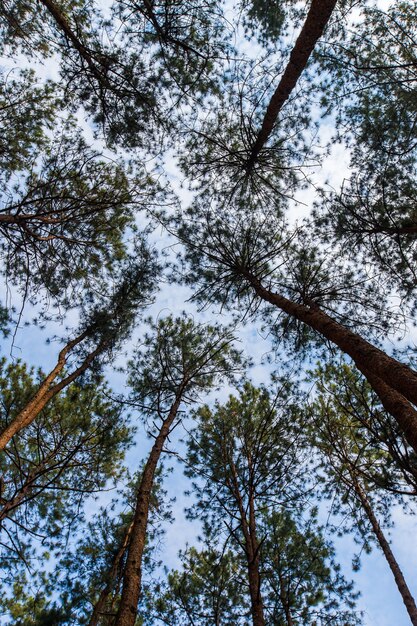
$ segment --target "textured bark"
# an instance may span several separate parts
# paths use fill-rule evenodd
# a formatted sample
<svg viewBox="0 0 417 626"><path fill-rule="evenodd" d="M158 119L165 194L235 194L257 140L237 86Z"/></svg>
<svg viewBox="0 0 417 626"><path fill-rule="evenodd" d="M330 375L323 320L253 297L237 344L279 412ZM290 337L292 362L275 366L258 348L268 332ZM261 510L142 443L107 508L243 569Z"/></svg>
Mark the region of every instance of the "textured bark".
<svg viewBox="0 0 417 626"><path fill-rule="evenodd" d="M259 557L252 554L248 561L248 577L251 602L252 621L254 626L265 626L265 621L263 609L263 603L260 591L259 559Z"/></svg>
<svg viewBox="0 0 417 626"><path fill-rule="evenodd" d="M399 591L401 595L413 626L417 626L417 608L413 597L409 589L402 572L397 562L389 544L385 537L366 495L355 476L351 475L353 486L359 500L371 524L374 533L392 572Z"/></svg>
<svg viewBox="0 0 417 626"><path fill-rule="evenodd" d="M253 145L248 162L248 169L252 168L255 163L260 152L270 136L280 111L290 95L307 64L310 57L329 20L338 0L312 0L311 5L302 29L292 50L288 64L266 110L261 129Z"/></svg>
<svg viewBox="0 0 417 626"><path fill-rule="evenodd" d="M156 470L162 450L178 411L182 395L182 389L178 394L167 417L164 421L150 453L143 472L138 491L135 512L124 573L121 599L118 613L115 622L115 626L134 626L137 615L137 608L141 593L142 567L142 559L145 546L150 500Z"/></svg>
<svg viewBox="0 0 417 626"><path fill-rule="evenodd" d="M112 592L117 578L120 573L120 564L126 552L133 527L133 521L129 526L126 532L123 543L121 547L115 556L108 577L108 581L105 587L100 594L99 598L95 606L89 622L88 621L88 626L97 626L101 615L105 607L107 599Z"/></svg>
<svg viewBox="0 0 417 626"><path fill-rule="evenodd" d="M411 403L417 405L417 373L406 365L398 361L370 343L359 335L339 323L317 307L309 307L303 304L299 304L265 288L258 279L247 273L246 277L260 298L276 306L289 315L306 324L336 345L353 359L358 368L362 371L370 371L389 387L396 391ZM409 433L413 432L413 438L417 432L417 419L412 419L407 426ZM395 396L398 402L400 396Z"/></svg>
<svg viewBox="0 0 417 626"><path fill-rule="evenodd" d="M379 397L384 408L389 413L395 418L404 434L405 438L409 444L417 454L417 431L415 427L417 420L417 411L407 400L404 396L388 385L377 376L365 368L360 367L360 369Z"/></svg>
<svg viewBox="0 0 417 626"><path fill-rule="evenodd" d="M80 343L87 335L87 331L67 344L60 352L56 365L43 381L32 399L6 427L0 434L0 450L3 450L13 436L34 421L34 420L51 399L88 369L94 360L105 348L105 342L100 343L95 350L90 353L84 360L81 365L70 374L59 382L53 385L53 383L64 369L68 355L74 347Z"/></svg>

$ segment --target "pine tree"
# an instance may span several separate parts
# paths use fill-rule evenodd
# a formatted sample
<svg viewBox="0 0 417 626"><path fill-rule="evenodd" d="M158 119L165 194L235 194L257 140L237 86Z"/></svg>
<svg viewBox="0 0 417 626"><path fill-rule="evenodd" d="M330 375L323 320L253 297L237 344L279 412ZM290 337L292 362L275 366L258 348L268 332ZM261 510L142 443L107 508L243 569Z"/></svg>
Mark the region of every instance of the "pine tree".
<svg viewBox="0 0 417 626"><path fill-rule="evenodd" d="M157 426L152 429L155 440L142 472L137 491L132 530L129 538L119 607L115 622L116 626L133 626L136 620L137 608L141 594L142 576L142 561L147 533L150 498L160 458L169 435L182 419L180 407L196 401L200 394L206 392L241 368L240 356L233 346L234 337L230 330L218 327L196 324L190 319L169 317L152 326L153 333L145 338L143 346L135 354L129 368L129 376L133 400L148 419L157 420Z"/></svg>
<svg viewBox="0 0 417 626"><path fill-rule="evenodd" d="M356 623L357 617L352 611L339 609L346 599L349 608L355 604L350 596L351 586L337 572L333 575L326 559L333 558L332 550L314 526L314 518L303 528L301 513L306 505L305 493L310 489L307 465L299 442L300 434L295 426L297 407L295 389L285 380L273 396L265 389L257 389L247 382L243 385L238 398L231 396L226 404L217 403L212 411L207 405L197 411L198 421L189 441L186 473L191 477L200 476L201 480L194 482L193 487L197 500L190 514L197 519L202 519L216 536L230 543L241 564L243 584L248 589L251 611L251 622L255 626L268 623L288 626L316 619L319 624L331 619L338 623ZM315 541L318 545L314 549L309 545ZM317 570L313 562L317 558ZM312 595L312 586L317 594Z"/></svg>
<svg viewBox="0 0 417 626"><path fill-rule="evenodd" d="M356 405L355 398L350 395L349 390L335 394L326 390L324 381L332 375L329 370L319 383L317 399L312 405L313 425L311 432L311 439L321 454L326 477L324 481L329 481L328 493L338 498L338 512L348 511L348 529L353 530L365 539L366 544L370 534L380 547L388 563L412 623L417 623L417 606L378 519L378 512L382 515L384 520L389 522L390 508L395 490L391 492L388 484L380 484L378 473L390 473L389 466L385 468L387 453L383 448L377 446L372 436L363 429L349 408ZM335 376L343 381L343 373Z"/></svg>
<svg viewBox="0 0 417 626"><path fill-rule="evenodd" d="M13 438L13 445L8 447L1 457L0 535L1 549L0 556L4 585L28 571L36 576L49 554L59 553L68 540L76 533L83 519L83 510L87 499L115 483L121 476L125 451L131 442L132 431L123 408L111 400L109 387L99 379L81 384L72 384L60 395L56 395L41 411L37 420ZM2 413L1 418L2 426L27 403L37 386L37 378L43 378L41 371L36 374L22 363L8 364L2 359L0 380ZM2 592L6 603L7 595L3 585Z"/></svg>

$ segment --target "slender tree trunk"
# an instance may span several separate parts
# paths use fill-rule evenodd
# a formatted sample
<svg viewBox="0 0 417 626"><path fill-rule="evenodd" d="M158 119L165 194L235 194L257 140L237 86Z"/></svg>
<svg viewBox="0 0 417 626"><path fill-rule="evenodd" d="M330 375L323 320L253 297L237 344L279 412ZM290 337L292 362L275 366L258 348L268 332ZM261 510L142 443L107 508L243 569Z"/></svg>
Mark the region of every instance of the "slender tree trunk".
<svg viewBox="0 0 417 626"><path fill-rule="evenodd" d="M365 493L362 489L356 477L351 472L351 477L354 489L370 522L373 531L382 550L392 572L399 591L401 595L413 626L417 626L417 606L405 580L404 576L397 562L389 544L385 537L368 499Z"/></svg>
<svg viewBox="0 0 417 626"><path fill-rule="evenodd" d="M254 495L252 488L249 499L249 532L251 548L251 553L248 565L249 582L251 597L253 620L253 626L265 626L265 622L263 604L261 593L260 564L259 543L257 535ZM248 462L251 470L251 460L249 457Z"/></svg>
<svg viewBox="0 0 417 626"><path fill-rule="evenodd" d="M75 339L69 342L60 352L56 365L46 377L31 400L7 426L0 434L0 450L3 450L13 436L32 423L46 405L51 399L88 369L96 357L104 350L106 343L102 342L85 358L81 365L77 368L69 375L54 385L52 384L63 370L65 366L68 355L74 347L80 343L88 334L86 331Z"/></svg>
<svg viewBox="0 0 417 626"><path fill-rule="evenodd" d="M133 626L136 620L138 603L141 595L142 559L145 546L150 500L156 470L162 450L178 411L182 397L182 389L177 395L168 415L164 421L150 453L143 472L138 491L134 519L128 549L126 564L124 573L121 599L118 613L115 622L115 626Z"/></svg>
<svg viewBox="0 0 417 626"><path fill-rule="evenodd" d="M288 595L285 588L285 580L278 566L277 571L280 584L280 597L282 605L284 610L287 626L294 626L294 624L291 613L288 599Z"/></svg>
<svg viewBox="0 0 417 626"><path fill-rule="evenodd" d="M108 576L108 581L105 587L101 592L98 600L94 607L88 626L97 626L101 615L105 607L108 596L112 593L116 579L118 575L120 567L120 564L127 549L130 537L133 527L133 521L129 526L126 532L123 543L116 555L113 561L111 569Z"/></svg>
<svg viewBox="0 0 417 626"><path fill-rule="evenodd" d="M236 468L233 459L229 458L228 462L231 470L232 478L231 490L238 506L240 517L240 523L245 542L247 565L249 589L251 602L251 611L253 626L265 626L263 603L261 592L260 566L259 551L259 544L256 534L256 523L253 493L249 495L249 524L247 519L245 509L239 487Z"/></svg>
<svg viewBox="0 0 417 626"><path fill-rule="evenodd" d="M93 75L101 82L105 77L102 69L97 66L93 57L89 49L84 44L73 30L65 15L57 4L52 0L39 0L41 2L53 18L59 28L67 39L77 51L87 64Z"/></svg>
<svg viewBox="0 0 417 626"><path fill-rule="evenodd" d="M302 29L297 39L286 68L266 110L261 129L253 145L247 166L249 170L253 167L260 152L270 136L280 111L290 95L307 64L310 57L329 20L336 5L337 0L312 0L311 5Z"/></svg>
<svg viewBox="0 0 417 626"><path fill-rule="evenodd" d="M367 376L366 371L370 375L369 382L381 399L384 406L398 422L413 449L417 448L417 412L406 400L417 406L417 372L390 356L332 318L317 307L312 308L292 301L263 287L259 280L246 272L246 277L259 297L276 306L284 312L306 324L336 345L345 353L351 357L358 368Z"/></svg>
<svg viewBox="0 0 417 626"><path fill-rule="evenodd" d="M30 473L24 483L22 487L15 492L14 496L9 500L3 499L3 508L0 509L0 524L5 518L9 517L10 512L17 508L25 498L30 491L32 490L32 486L39 474L40 469L46 465L47 459L46 459L36 468L36 472Z"/></svg>

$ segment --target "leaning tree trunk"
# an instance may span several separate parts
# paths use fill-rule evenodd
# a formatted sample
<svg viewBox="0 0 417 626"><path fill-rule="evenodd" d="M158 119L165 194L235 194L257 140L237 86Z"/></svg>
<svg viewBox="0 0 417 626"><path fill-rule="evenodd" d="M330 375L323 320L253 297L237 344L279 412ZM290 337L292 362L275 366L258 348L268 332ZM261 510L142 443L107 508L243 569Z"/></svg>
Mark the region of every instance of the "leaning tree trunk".
<svg viewBox="0 0 417 626"><path fill-rule="evenodd" d="M96 65L92 52L87 48L72 28L66 16L61 9L61 7L53 0L40 0L40 1L53 18L58 28L59 28L66 39L71 42L72 46L76 49L80 56L85 61L91 72L99 82L103 82L105 75L103 68Z"/></svg>
<svg viewBox="0 0 417 626"><path fill-rule="evenodd" d="M382 404L387 412L391 414L396 420L404 434L405 439L417 454L417 434L415 426L417 418L417 412L404 396L388 385L380 378L366 368L358 367L362 372L380 399Z"/></svg>
<svg viewBox="0 0 417 626"><path fill-rule="evenodd" d="M279 294L266 289L258 279L248 273L244 273L246 278L260 298L276 306L287 314L306 324L336 345L345 353L351 357L360 371L367 377L370 384L380 398L384 406L393 416L403 430L408 442L417 453L417 412L409 403L417 404L417 372L390 356L332 318L318 307L310 307L290 300Z"/></svg>
<svg viewBox="0 0 417 626"><path fill-rule="evenodd" d="M370 503L366 495L355 476L351 474L351 478L354 490L370 522L373 531L388 563L393 575L399 591L401 595L413 626L417 626L417 606L405 580L404 576L397 562L389 544L384 534L374 513Z"/></svg>
<svg viewBox="0 0 417 626"><path fill-rule="evenodd" d="M249 171L256 162L259 154L269 138L283 105L288 99L305 67L335 8L337 0L312 0L311 5L304 24L291 53L289 61L280 81L270 101L263 119L262 126L252 147L247 166Z"/></svg>
<svg viewBox="0 0 417 626"><path fill-rule="evenodd" d="M142 565L142 559L145 546L151 494L156 470L163 447L177 414L182 397L181 390L177 395L168 415L162 425L151 451L142 474L137 496L135 512L128 549L123 579L122 592L119 609L114 626L134 626L136 620L138 603L141 595Z"/></svg>
<svg viewBox="0 0 417 626"><path fill-rule="evenodd" d="M66 377L56 384L53 384L64 368L69 354L73 348L81 342L87 335L87 331L75 339L69 342L61 351L55 366L42 382L34 396L28 403L8 425L0 433L0 450L3 450L13 436L32 423L50 400L87 370L91 365L96 357L105 349L106 342L101 342L84 360L79 367Z"/></svg>

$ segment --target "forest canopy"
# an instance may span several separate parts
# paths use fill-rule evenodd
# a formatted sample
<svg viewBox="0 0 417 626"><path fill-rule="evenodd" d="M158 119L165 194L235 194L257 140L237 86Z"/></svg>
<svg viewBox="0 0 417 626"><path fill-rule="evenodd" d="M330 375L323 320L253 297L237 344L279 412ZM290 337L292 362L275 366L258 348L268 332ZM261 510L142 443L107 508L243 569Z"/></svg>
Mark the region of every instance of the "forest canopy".
<svg viewBox="0 0 417 626"><path fill-rule="evenodd" d="M381 626L417 624L415 522L417 487L417 177L417 6L412 0L4 0L0 7L0 321L2 341L0 365L0 624L7 626Z"/></svg>

